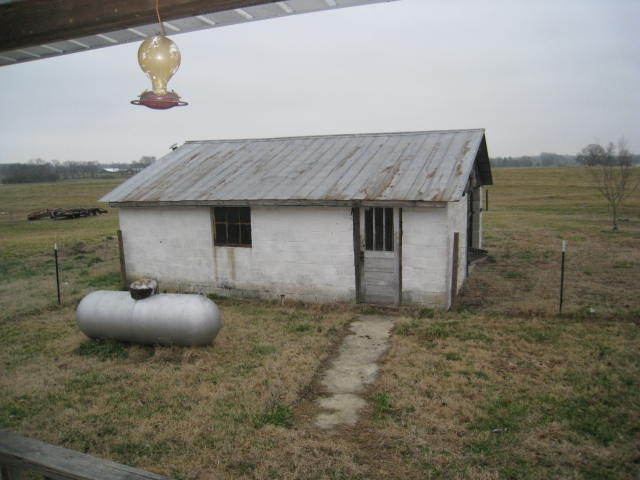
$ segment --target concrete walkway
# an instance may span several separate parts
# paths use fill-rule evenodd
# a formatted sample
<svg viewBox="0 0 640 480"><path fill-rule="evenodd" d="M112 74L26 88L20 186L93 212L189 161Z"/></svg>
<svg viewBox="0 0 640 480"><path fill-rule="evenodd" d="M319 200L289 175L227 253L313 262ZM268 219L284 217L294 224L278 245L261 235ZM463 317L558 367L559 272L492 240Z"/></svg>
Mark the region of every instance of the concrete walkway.
<svg viewBox="0 0 640 480"><path fill-rule="evenodd" d="M324 375L321 382L330 396L320 398L316 401L325 412L319 414L315 422L318 427L325 429L329 429L341 424L353 426L357 423L359 411L367 404L358 394L374 381L378 372L377 361L389 346L388 340L394 323L389 317L375 316L366 316L351 324L350 328L353 333L345 338L339 350L338 355Z"/></svg>

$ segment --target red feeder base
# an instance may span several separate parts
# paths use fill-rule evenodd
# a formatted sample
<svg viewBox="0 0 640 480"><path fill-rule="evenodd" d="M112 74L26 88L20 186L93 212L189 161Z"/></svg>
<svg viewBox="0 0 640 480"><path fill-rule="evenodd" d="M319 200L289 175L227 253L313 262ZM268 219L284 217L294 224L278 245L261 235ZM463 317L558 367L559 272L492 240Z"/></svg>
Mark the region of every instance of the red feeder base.
<svg viewBox="0 0 640 480"><path fill-rule="evenodd" d="M177 106L185 106L189 103L180 100L180 97L173 91L163 95L158 95L151 91L145 91L140 95L138 100L131 101L131 104L136 105L142 105L152 109L168 109Z"/></svg>

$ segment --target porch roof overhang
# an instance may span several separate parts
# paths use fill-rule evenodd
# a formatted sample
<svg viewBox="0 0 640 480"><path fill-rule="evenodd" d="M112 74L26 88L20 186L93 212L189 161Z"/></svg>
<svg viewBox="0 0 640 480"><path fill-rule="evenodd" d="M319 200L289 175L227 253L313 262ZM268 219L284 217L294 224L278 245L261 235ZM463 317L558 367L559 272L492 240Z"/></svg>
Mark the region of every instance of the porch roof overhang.
<svg viewBox="0 0 640 480"><path fill-rule="evenodd" d="M0 66L13 64L137 41L159 32L154 0L0 0ZM282 1L266 0L161 0L159 4L161 14L168 35L317 11L392 1L397 0L286 0Z"/></svg>

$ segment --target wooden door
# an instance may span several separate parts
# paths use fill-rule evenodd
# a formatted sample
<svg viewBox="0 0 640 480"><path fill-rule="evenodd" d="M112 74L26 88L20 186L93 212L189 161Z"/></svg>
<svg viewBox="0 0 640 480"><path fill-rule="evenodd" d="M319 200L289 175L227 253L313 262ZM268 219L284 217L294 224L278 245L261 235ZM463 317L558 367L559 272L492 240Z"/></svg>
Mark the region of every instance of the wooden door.
<svg viewBox="0 0 640 480"><path fill-rule="evenodd" d="M360 228L361 247L363 252L361 270L361 298L364 303L389 304L399 304L401 288L400 275L401 227L401 212L400 208L378 207L366 207L361 209Z"/></svg>

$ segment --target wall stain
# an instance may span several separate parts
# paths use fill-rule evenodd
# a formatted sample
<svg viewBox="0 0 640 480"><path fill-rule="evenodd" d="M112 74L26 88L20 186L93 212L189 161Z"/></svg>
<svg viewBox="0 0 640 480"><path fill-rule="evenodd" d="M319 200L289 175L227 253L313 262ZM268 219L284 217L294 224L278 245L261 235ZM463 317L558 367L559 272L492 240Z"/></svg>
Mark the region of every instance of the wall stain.
<svg viewBox="0 0 640 480"><path fill-rule="evenodd" d="M219 280L218 267L218 253L219 249L217 247L213 246L214 262L214 279L216 284L217 284Z"/></svg>
<svg viewBox="0 0 640 480"><path fill-rule="evenodd" d="M226 247L228 268L231 280L235 283L236 277L235 252L234 248L227 248Z"/></svg>

